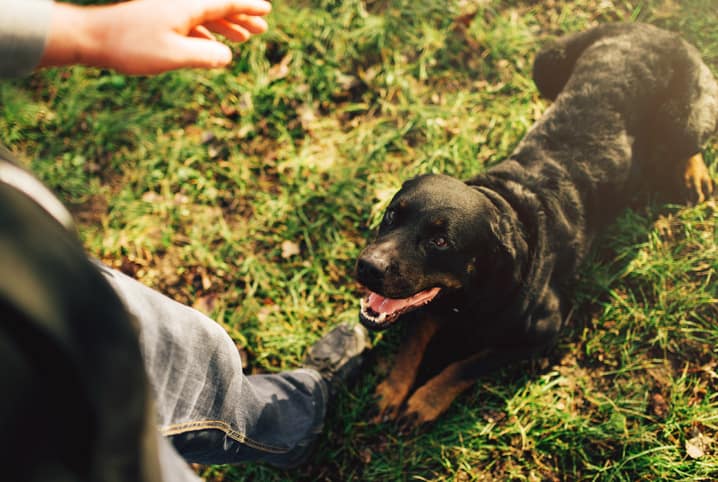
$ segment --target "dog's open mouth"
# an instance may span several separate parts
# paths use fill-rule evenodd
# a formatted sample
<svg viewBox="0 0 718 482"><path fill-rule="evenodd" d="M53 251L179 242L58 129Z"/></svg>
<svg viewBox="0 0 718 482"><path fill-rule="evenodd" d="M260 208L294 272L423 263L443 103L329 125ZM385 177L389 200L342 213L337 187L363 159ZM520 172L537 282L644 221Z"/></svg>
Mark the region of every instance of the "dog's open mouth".
<svg viewBox="0 0 718 482"><path fill-rule="evenodd" d="M396 299L388 298L373 292L369 292L369 294L361 300L360 320L366 326L373 329L383 329L397 320L399 316L407 312L420 307L432 301L438 294L441 288L435 287L418 292L408 298L400 299Z"/></svg>

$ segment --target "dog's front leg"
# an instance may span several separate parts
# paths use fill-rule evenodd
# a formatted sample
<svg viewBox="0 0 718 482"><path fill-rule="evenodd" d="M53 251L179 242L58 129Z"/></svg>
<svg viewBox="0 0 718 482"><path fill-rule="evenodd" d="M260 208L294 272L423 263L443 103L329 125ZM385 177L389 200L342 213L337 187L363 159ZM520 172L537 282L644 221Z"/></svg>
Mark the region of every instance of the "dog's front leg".
<svg viewBox="0 0 718 482"><path fill-rule="evenodd" d="M383 421L392 420L398 416L400 407L406 398L415 380L425 351L429 343L438 330L440 323L431 315L417 313L416 318L408 328L408 335L406 340L402 341L390 372L387 378L376 387L375 394L377 399L378 413L372 420L373 423L379 423Z"/></svg>
<svg viewBox="0 0 718 482"><path fill-rule="evenodd" d="M417 390L409 399L405 410L401 417L403 425L407 428L432 422L438 418L442 413L446 411L457 396L472 385L477 379L477 367L491 354L491 350L487 349L473 355L463 360L453 363L445 368L438 374ZM494 367L496 363L489 363Z"/></svg>
<svg viewBox="0 0 718 482"><path fill-rule="evenodd" d="M562 324L562 318L560 310L560 298L551 290L546 295L543 302L528 321L530 329L528 338L523 346L519 345L512 349L503 348L499 350L485 349L465 359L452 363L414 392L407 402L404 412L401 416L403 426L407 428L432 422L447 410L457 396L472 385L478 378L518 360L529 358L543 352L554 344L556 336Z"/></svg>
<svg viewBox="0 0 718 482"><path fill-rule="evenodd" d="M485 349L463 360L452 363L414 392L407 402L406 407L401 417L401 425L406 429L435 421L439 416L447 410L456 397L475 383L478 378L495 371L513 362L533 356L545 349L546 344L542 343L537 345L509 350L496 351L491 349ZM554 317L560 317L557 312Z"/></svg>

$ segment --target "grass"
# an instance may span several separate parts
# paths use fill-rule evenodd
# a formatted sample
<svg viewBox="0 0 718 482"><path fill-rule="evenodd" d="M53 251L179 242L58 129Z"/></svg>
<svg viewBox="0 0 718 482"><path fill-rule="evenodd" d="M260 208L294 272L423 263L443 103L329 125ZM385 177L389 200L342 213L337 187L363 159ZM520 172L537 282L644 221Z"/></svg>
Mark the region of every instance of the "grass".
<svg viewBox="0 0 718 482"><path fill-rule="evenodd" d="M269 33L236 49L236 60L229 71L183 71L152 78L133 78L89 68L51 69L20 81L0 83L0 135L74 211L88 252L179 300L213 314L247 354L249 372L273 372L298 366L305 349L334 323L357 319L359 289L352 279L353 263L388 201L404 179L423 172L444 172L465 178L504 158L546 107L530 80L531 59L544 39L611 20L644 20L681 32L699 48L714 72L718 69L718 14L712 0L578 2L468 1L443 4L425 1L276 1ZM373 388L388 369L399 332L375 336L376 351L358 384L339 398L311 464L289 472L258 465L201 468L210 481L273 480L714 480L718 478L718 364L716 208L710 203L699 206L639 206L625 212L598 243L576 289L572 321L551 358L518 364L479 382L430 429L402 437L392 425L368 425ZM713 441L696 459L687 453L699 434ZM706 145L705 157L714 167L718 144Z"/></svg>

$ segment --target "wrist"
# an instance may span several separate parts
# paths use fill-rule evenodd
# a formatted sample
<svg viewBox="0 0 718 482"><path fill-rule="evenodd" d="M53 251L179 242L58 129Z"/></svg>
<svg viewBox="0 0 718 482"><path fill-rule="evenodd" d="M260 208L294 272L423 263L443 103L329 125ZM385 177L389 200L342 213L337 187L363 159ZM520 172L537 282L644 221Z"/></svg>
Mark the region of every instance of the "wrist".
<svg viewBox="0 0 718 482"><path fill-rule="evenodd" d="M98 55L103 41L102 29L98 22L99 8L95 7L81 7L55 2L44 52L40 62L39 67L46 67L78 64L89 65L98 65Z"/></svg>

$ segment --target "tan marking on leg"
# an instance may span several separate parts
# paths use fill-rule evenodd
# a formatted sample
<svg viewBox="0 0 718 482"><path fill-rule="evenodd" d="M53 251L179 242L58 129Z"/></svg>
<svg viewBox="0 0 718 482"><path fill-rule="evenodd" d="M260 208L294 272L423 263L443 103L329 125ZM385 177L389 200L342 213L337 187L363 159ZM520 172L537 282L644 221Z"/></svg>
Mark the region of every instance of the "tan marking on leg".
<svg viewBox="0 0 718 482"><path fill-rule="evenodd" d="M713 183L708 170L705 164L701 152L687 159L683 172L683 181L689 197L693 201L699 203L706 201L713 193L714 189Z"/></svg>
<svg viewBox="0 0 718 482"><path fill-rule="evenodd" d="M396 418L400 407L407 396L416 378L426 348L431 340L438 330L440 324L436 319L426 316L419 315L417 326L411 327L409 336L400 346L389 375L386 380L379 384L375 391L379 411L377 416L372 419L373 424Z"/></svg>
<svg viewBox="0 0 718 482"><path fill-rule="evenodd" d="M446 367L441 373L430 380L413 394L408 401L404 417L409 424L419 425L432 422L448 409L457 396L475 383L476 379L467 379L463 374L464 368L473 365L490 354L492 350L484 350L466 359L455 363Z"/></svg>

